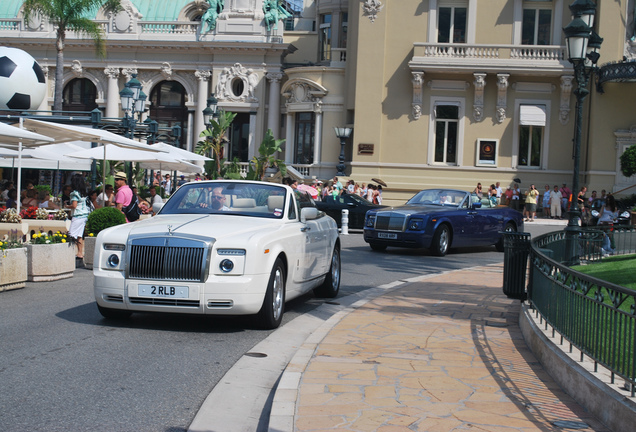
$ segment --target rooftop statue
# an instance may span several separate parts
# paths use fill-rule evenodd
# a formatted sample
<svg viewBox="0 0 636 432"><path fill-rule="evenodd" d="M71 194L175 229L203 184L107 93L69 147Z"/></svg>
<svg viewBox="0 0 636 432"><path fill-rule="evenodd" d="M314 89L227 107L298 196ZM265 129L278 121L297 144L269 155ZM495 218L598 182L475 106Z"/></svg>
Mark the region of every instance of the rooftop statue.
<svg viewBox="0 0 636 432"><path fill-rule="evenodd" d="M224 0L207 0L209 7L203 15L201 19L202 26L201 33L205 33L214 30L216 26L216 21L219 15L224 9ZM208 29L206 30L205 28L207 23Z"/></svg>
<svg viewBox="0 0 636 432"><path fill-rule="evenodd" d="M277 29L277 24L279 20L283 20L288 18L292 16L283 6L281 0L265 0L263 3L264 19L269 32L272 28Z"/></svg>

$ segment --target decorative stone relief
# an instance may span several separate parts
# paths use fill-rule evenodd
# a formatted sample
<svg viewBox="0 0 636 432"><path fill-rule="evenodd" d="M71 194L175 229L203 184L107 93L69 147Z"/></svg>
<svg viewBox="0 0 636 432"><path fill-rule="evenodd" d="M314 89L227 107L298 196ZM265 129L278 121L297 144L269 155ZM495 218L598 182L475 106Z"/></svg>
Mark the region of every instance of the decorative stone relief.
<svg viewBox="0 0 636 432"><path fill-rule="evenodd" d="M497 74L497 83L498 91L496 111L496 117L498 123L502 123L506 118L507 99L508 79L511 74Z"/></svg>
<svg viewBox="0 0 636 432"><path fill-rule="evenodd" d="M566 76L561 76L561 84L560 111L559 118L562 125L566 125L569 121L570 103L571 94L573 86L572 82L575 77L571 75Z"/></svg>
<svg viewBox="0 0 636 432"><path fill-rule="evenodd" d="M268 72L265 76L267 80L273 83L274 82L279 82L281 81L283 77L283 73L281 72Z"/></svg>
<svg viewBox="0 0 636 432"><path fill-rule="evenodd" d="M486 73L473 73L475 79L473 84L475 88L474 93L473 118L476 122L481 122L483 119L484 97L484 90L486 83L485 81Z"/></svg>
<svg viewBox="0 0 636 432"><path fill-rule="evenodd" d="M256 88L259 82L259 75L252 69L247 69L237 62L234 66L224 68L219 76L216 88L216 97L220 100L224 100L236 102L259 102L255 95Z"/></svg>
<svg viewBox="0 0 636 432"><path fill-rule="evenodd" d="M412 115L414 120L418 120L421 116L422 110L422 87L424 80L424 72L412 72L413 95L412 108Z"/></svg>
<svg viewBox="0 0 636 432"><path fill-rule="evenodd" d="M194 72L194 74L198 81L208 81L211 76L211 71L209 70L198 70Z"/></svg>
<svg viewBox="0 0 636 432"><path fill-rule="evenodd" d="M73 60L71 64L71 70L72 72L75 77L79 78L83 76L83 68L80 61L78 60Z"/></svg>
<svg viewBox="0 0 636 432"><path fill-rule="evenodd" d="M363 0L364 2L362 6L365 15L367 15L372 23L374 22L377 17L377 14L382 10L383 6L379 0Z"/></svg>
<svg viewBox="0 0 636 432"><path fill-rule="evenodd" d="M118 68L110 67L108 67L104 69L104 74L109 78L118 78L120 74L120 72Z"/></svg>
<svg viewBox="0 0 636 432"><path fill-rule="evenodd" d="M173 71L171 65L167 62L163 62L161 66L161 73L165 80L172 80L173 78Z"/></svg>
<svg viewBox="0 0 636 432"><path fill-rule="evenodd" d="M122 73L126 78L129 81L133 74L138 74L138 71L136 67L134 68L124 68L122 69Z"/></svg>

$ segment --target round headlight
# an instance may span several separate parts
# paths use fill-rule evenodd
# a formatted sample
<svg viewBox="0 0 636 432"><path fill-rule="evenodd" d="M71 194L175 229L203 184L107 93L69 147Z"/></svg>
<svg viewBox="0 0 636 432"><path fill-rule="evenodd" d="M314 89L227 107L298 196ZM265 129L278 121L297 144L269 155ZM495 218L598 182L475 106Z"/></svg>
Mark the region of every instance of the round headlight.
<svg viewBox="0 0 636 432"><path fill-rule="evenodd" d="M119 265L120 261L119 257L117 254L113 254L109 256L107 260L108 265L112 267L116 267Z"/></svg>
<svg viewBox="0 0 636 432"><path fill-rule="evenodd" d="M229 259L225 259L220 262L219 267L222 272L227 273L231 272L232 271L234 267L234 263Z"/></svg>

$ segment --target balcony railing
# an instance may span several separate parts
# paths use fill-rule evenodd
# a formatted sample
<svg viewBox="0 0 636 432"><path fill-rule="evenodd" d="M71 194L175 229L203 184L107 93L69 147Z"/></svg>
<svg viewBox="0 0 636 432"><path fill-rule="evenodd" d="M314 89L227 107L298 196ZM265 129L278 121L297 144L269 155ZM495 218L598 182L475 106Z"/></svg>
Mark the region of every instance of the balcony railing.
<svg viewBox="0 0 636 432"><path fill-rule="evenodd" d="M532 242L530 280L528 287L528 299L545 326L549 325L567 341L581 352L581 362L586 354L594 363L596 372L599 363L610 371L612 384L617 375L631 384L631 397L636 395L636 291L631 290L578 272L563 264L572 241L565 232L561 231L538 237ZM575 240L580 263L593 262L600 259L606 234L611 237L616 254L636 254L636 228L624 227L612 230L594 230L582 232Z"/></svg>
<svg viewBox="0 0 636 432"><path fill-rule="evenodd" d="M413 56L410 63L411 67L421 67L426 70L437 69L455 70L460 69L472 70L476 67L483 71L506 69L512 70L519 69L532 69L546 71L561 71L569 65L565 55L565 47L561 46L469 44L419 43L415 43Z"/></svg>

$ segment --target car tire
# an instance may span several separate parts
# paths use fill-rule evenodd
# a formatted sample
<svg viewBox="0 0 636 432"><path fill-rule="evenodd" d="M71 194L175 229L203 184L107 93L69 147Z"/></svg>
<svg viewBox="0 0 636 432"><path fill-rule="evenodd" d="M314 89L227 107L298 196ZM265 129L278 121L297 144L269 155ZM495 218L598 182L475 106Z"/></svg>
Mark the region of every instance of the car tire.
<svg viewBox="0 0 636 432"><path fill-rule="evenodd" d="M99 311L102 316L107 319L117 320L121 320L129 318L133 314L130 311L117 309L107 308L97 305Z"/></svg>
<svg viewBox="0 0 636 432"><path fill-rule="evenodd" d="M334 248L331 259L331 264L328 272L322 285L314 289L314 294L318 297L333 298L337 296L339 290L341 275L341 265L340 248L338 244Z"/></svg>
<svg viewBox="0 0 636 432"><path fill-rule="evenodd" d="M286 274L283 260L279 257L275 262L271 272L264 300L261 309L257 315L258 325L264 329L274 329L279 327L281 323L285 305L285 296Z"/></svg>
<svg viewBox="0 0 636 432"><path fill-rule="evenodd" d="M387 247L388 246L377 243L371 242L369 245L373 251L385 251Z"/></svg>
<svg viewBox="0 0 636 432"><path fill-rule="evenodd" d="M503 234L495 245L497 251L500 252L504 252L504 241ZM512 222L508 222L505 226L503 231L506 232L517 232L517 228L516 227Z"/></svg>
<svg viewBox="0 0 636 432"><path fill-rule="evenodd" d="M442 257L446 255L450 247L451 236L450 229L447 225L440 225L435 232L431 245L430 250L433 255Z"/></svg>

